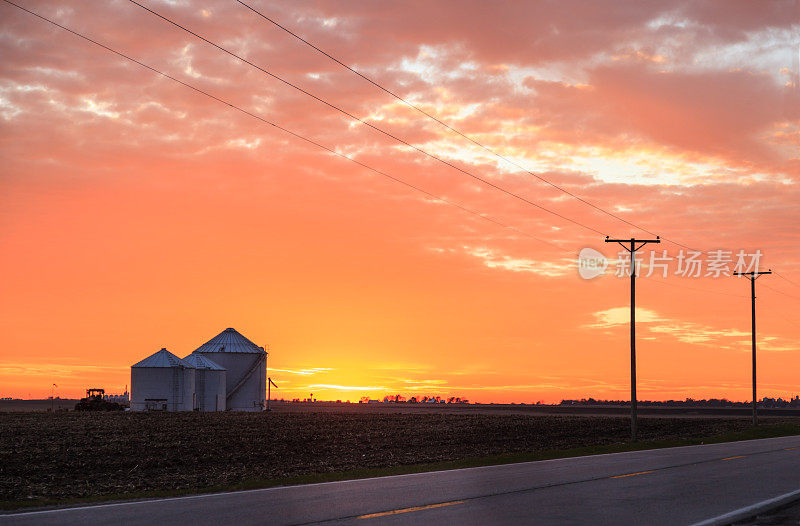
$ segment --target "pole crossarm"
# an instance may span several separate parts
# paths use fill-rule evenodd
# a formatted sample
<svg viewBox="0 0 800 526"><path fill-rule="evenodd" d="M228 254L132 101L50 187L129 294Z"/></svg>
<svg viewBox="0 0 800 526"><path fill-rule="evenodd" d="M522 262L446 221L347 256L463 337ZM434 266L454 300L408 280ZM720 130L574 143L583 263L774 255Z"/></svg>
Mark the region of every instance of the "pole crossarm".
<svg viewBox="0 0 800 526"><path fill-rule="evenodd" d="M605 243L617 243L629 252L636 252L649 243L660 243L660 235L655 239L637 239L633 238L627 239L612 239L608 236L606 236ZM629 243L630 247L627 246L623 243ZM640 243L640 245L636 247L636 243Z"/></svg>
<svg viewBox="0 0 800 526"><path fill-rule="evenodd" d="M771 268L767 271L751 272L734 272L733 275L736 276L744 276L748 279L752 280L757 279L762 275L772 274Z"/></svg>

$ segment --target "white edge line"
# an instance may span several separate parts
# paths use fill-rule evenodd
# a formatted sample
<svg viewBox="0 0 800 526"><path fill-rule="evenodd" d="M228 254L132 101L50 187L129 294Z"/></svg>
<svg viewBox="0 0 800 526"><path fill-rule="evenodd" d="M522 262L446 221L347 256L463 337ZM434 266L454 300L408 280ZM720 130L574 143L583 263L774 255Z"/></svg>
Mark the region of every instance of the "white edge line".
<svg viewBox="0 0 800 526"><path fill-rule="evenodd" d="M777 508L794 500L800 498L800 489L741 508L703 521L692 524L691 526L717 526L728 525L736 521L750 518L760 513L764 512Z"/></svg>
<svg viewBox="0 0 800 526"><path fill-rule="evenodd" d="M627 455L660 451L669 451L690 448L701 448L786 439L797 438L797 434L788 436L715 443L629 451L590 455L584 455L535 461L517 462L465 468L459 468L394 475L351 479L336 481L268 487L245 490L190 495L161 498L148 498L110 503L32 511L26 511L4 514L0 512L0 520L9 517L17 517L115 507L134 505L148 503L187 500L233 495L242 495L258 492L269 492L301 487L311 487L379 480L389 478L401 478L422 476L443 473L454 473L459 471L501 469L512 465L517 466L568 461L578 461L582 459L620 455Z"/></svg>

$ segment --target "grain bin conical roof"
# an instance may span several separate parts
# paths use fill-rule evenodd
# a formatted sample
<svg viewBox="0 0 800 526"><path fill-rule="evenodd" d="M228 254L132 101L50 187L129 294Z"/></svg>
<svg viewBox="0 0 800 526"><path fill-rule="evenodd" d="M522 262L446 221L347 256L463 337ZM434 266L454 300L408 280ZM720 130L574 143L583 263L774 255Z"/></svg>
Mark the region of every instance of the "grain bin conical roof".
<svg viewBox="0 0 800 526"><path fill-rule="evenodd" d="M226 369L210 359L201 354L195 354L193 353L184 358L183 360L191 365L196 369L214 370L221 371L225 371Z"/></svg>
<svg viewBox="0 0 800 526"><path fill-rule="evenodd" d="M218 353L222 352L229 353L247 353L256 354L265 353L264 349L256 345L233 328L228 328L195 350L194 353Z"/></svg>
<svg viewBox="0 0 800 526"><path fill-rule="evenodd" d="M162 349L132 366L132 367L151 368L168 368L177 367L192 368L194 367L166 349L167 348L162 348Z"/></svg>

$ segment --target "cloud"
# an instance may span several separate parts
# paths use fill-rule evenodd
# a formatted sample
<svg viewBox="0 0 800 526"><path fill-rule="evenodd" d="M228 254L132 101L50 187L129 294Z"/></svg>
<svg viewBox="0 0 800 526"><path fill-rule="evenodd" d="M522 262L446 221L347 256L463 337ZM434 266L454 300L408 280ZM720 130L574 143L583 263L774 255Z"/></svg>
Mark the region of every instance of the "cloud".
<svg viewBox="0 0 800 526"><path fill-rule="evenodd" d="M350 386L346 385L326 384L313 384L306 387L312 389L326 389L346 391L371 391L388 390L389 388L382 386Z"/></svg>
<svg viewBox="0 0 800 526"><path fill-rule="evenodd" d="M637 330L641 329L646 336L640 336L644 339L653 339L662 336L669 336L683 343L712 346L717 348L741 351L750 351L750 332L730 328L724 329L714 327L700 323L664 317L652 310L636 307L636 314ZM630 323L630 307L616 307L593 313L596 322L585 326L596 329L605 329ZM758 348L763 351L776 352L795 350L799 347L791 340L775 336L758 336Z"/></svg>
<svg viewBox="0 0 800 526"><path fill-rule="evenodd" d="M587 327L596 328L606 328L630 323L630 307L616 307L593 313L596 320L593 324L587 325ZM637 321L643 323L664 321L657 313L649 309L637 307L635 312Z"/></svg>
<svg viewBox="0 0 800 526"><path fill-rule="evenodd" d="M30 363L0 363L0 374L20 377L41 376L56 378L67 377L73 377L81 375L94 374L99 374L118 371L121 366L99 365L92 365L48 363L44 364L38 363L34 364Z"/></svg>
<svg viewBox="0 0 800 526"><path fill-rule="evenodd" d="M467 254L480 260L487 267L491 269L498 269L516 272L530 273L547 277L560 277L575 273L575 262L567 260L559 261L540 261L524 258L517 258L502 253L497 249L485 247L468 247L466 246L462 248Z"/></svg>
<svg viewBox="0 0 800 526"><path fill-rule="evenodd" d="M588 86L575 86L560 82L544 81L529 77L524 84L535 92L534 99L540 109L541 119L549 123L543 132L563 141L570 136L569 130L579 126L579 136L593 143L619 143L622 137L630 145L632 136L651 143L650 150L660 146L670 148L669 156L679 156L678 152L688 152L722 160L735 166L744 163L767 162L784 157L765 138L772 127L785 121L783 100L787 89L778 85L767 75L742 71L698 72L664 71L642 63L598 66L588 71Z"/></svg>
<svg viewBox="0 0 800 526"><path fill-rule="evenodd" d="M295 375L308 376L335 370L336 369L330 368L314 368L292 369L279 369L271 367L269 369L270 372L281 372Z"/></svg>

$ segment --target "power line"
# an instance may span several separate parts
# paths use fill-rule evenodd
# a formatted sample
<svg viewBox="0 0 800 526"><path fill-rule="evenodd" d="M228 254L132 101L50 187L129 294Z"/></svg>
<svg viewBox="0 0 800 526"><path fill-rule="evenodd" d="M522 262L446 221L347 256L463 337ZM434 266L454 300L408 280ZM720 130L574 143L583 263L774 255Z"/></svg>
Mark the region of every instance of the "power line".
<svg viewBox="0 0 800 526"><path fill-rule="evenodd" d="M542 239L514 226L495 219L482 213L441 197L411 183L405 181L385 172L281 126L192 85L180 80L71 29L21 6L9 0L2 0L8 4L13 6L91 43L164 77L233 109L258 120L303 141L385 177L425 195L436 201L449 205L494 224L513 231L519 234L555 248L561 252L573 254L574 252L552 242ZM664 285L680 287L703 292L727 295L732 294L701 289L658 280L653 281ZM785 296L795 299L800 299L764 285L774 291ZM532 202L531 204L560 217L560 215ZM592 229L565 217L563 218L587 228Z"/></svg>
<svg viewBox="0 0 800 526"><path fill-rule="evenodd" d="M589 202L542 177L526 169L512 160L507 158L449 125L344 63L312 43L308 41L241 0L236 1L242 5L282 30L286 32L348 70L400 101L455 133L544 182L594 208L634 227L654 235L652 232ZM172 24L265 73L360 122L396 140L473 177L475 176L379 128L317 97L303 89L273 74L182 26L134 0L128 0L171 24ZM660 281L664 285L680 287L701 292L713 293L735 297L742 297L738 295L701 289ZM596 232L598 231L572 220L534 203L534 205L567 220ZM661 239L686 249L701 252L688 246L666 238ZM479 178L478 179L502 191L508 193L505 189ZM504 225L508 229L516 230L514 226ZM570 251L550 244L565 252ZM539 242L545 242L535 237ZM524 235L530 235L525 233L520 231Z"/></svg>
<svg viewBox="0 0 800 526"><path fill-rule="evenodd" d="M346 116L388 137L476 180L539 209L590 231L603 235L601 231L541 205L525 197L506 189L499 185L472 173L391 133L366 121L359 117L291 82L286 80L245 58L210 40L148 7L135 0L129 0L129 2L136 5L176 27L188 33L231 56L294 89L341 113ZM662 238L666 241L689 250L696 250L670 239ZM650 233L649 231L635 225L621 218L614 216L630 225ZM557 186L553 185L565 192L583 201L581 198ZM607 213L606 211L584 200L587 204ZM528 172L535 176L540 177L535 174Z"/></svg>
<svg viewBox="0 0 800 526"><path fill-rule="evenodd" d="M776 289L765 284L762 284L762 286L774 292L787 297L800 301L800 297L794 296Z"/></svg>
<svg viewBox="0 0 800 526"><path fill-rule="evenodd" d="M604 235L601 231L541 205L525 197L506 189L495 183L483 178L413 144L383 129L368 122L361 118L285 79L221 46L134 0L128 1L136 5L167 22L235 58L271 77L358 122L394 140L466 175L480 182L539 209L597 234Z"/></svg>
<svg viewBox="0 0 800 526"><path fill-rule="evenodd" d="M229 107L248 116L256 119L296 138L356 164L371 171L424 194L435 200L455 207L461 210L502 227L507 228L525 236L563 251L568 252L564 248L546 240L541 239L529 233L454 202L436 195L422 188L398 178L351 157L279 125L190 84L180 80L151 66L114 49L39 14L29 10L9 0L2 0L15 7L74 35L112 53L147 69L159 75Z"/></svg>
<svg viewBox="0 0 800 526"><path fill-rule="evenodd" d="M678 287L699 292L714 294L723 295L731 297L737 297L742 298L747 296L737 294L729 293L725 292L715 291L693 287L681 284L674 283L648 277L648 282L671 286Z"/></svg>
<svg viewBox="0 0 800 526"><path fill-rule="evenodd" d="M507 157L457 129L387 88L371 78L363 74L312 43L243 1L237 0L237 2L262 18L305 44L389 95L466 140L474 144L498 158L525 172L546 184L611 217L652 235L656 235L655 233L615 214L587 200L557 184L529 170L512 159ZM663 237L660 239L690 250L695 250L685 245Z"/></svg>
<svg viewBox="0 0 800 526"><path fill-rule="evenodd" d="M524 167L515 161L503 155L445 122L355 69L255 8L241 0L237 0L237 2L265 20L359 77L416 111L466 140L545 183L591 207L607 215L652 235L655 233L590 202ZM679 287L700 292L718 294L733 297L745 297L741 295L701 289L658 280L653 280L660 284ZM692 251L701 252L686 245L662 236L662 240ZM797 283L776 273L780 277L796 286L800 287ZM776 292L792 298L794 297L776 290L764 285Z"/></svg>
<svg viewBox="0 0 800 526"><path fill-rule="evenodd" d="M777 272L773 272L774 274L788 282L798 287L800 287L800 284L799 284Z"/></svg>

